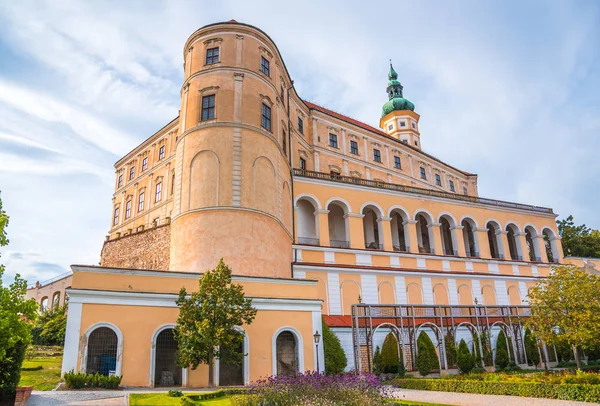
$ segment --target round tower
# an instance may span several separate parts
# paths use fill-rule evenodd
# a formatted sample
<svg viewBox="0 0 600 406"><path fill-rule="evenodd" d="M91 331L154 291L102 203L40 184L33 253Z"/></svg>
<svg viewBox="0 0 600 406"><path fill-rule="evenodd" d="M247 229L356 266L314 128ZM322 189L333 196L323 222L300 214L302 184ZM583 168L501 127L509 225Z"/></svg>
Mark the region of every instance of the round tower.
<svg viewBox="0 0 600 406"><path fill-rule="evenodd" d="M184 80L181 92L180 128L176 146L175 193L171 233L170 270L200 272L214 268L221 256L237 275L291 277L292 243L292 198L289 156L287 93L292 84L276 45L265 33L254 27L232 21L208 25L194 32L184 46Z"/></svg>

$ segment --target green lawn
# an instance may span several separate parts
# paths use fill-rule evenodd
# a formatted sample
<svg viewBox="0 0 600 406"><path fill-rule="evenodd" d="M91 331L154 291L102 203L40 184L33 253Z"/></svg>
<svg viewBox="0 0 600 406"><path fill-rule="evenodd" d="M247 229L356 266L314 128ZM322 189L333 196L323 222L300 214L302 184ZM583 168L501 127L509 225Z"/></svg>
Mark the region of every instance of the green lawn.
<svg viewBox="0 0 600 406"><path fill-rule="evenodd" d="M54 389L60 380L61 370L62 356L51 356L47 357L35 357L23 363L23 368L31 368L39 366L43 366L43 369L35 371L22 371L19 386L33 386L35 390L45 391Z"/></svg>
<svg viewBox="0 0 600 406"><path fill-rule="evenodd" d="M181 404L181 398L177 397L170 397L165 393L153 393L135 394L129 394L129 406L147 406L151 405L178 406ZM226 397L218 398L204 401L200 404L210 406L230 406L231 404L230 400ZM187 394L195 394L193 393L184 393Z"/></svg>

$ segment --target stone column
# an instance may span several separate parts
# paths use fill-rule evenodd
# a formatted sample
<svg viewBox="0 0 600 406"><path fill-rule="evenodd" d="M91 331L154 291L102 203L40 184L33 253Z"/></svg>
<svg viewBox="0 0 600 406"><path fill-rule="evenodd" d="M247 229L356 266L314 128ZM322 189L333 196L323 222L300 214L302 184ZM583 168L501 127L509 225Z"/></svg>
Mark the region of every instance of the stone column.
<svg viewBox="0 0 600 406"><path fill-rule="evenodd" d="M380 242L383 246L385 251L393 251L393 246L391 228L391 217L382 217L377 219L379 226L380 234L379 236Z"/></svg>
<svg viewBox="0 0 600 406"><path fill-rule="evenodd" d="M502 252L499 253L504 256L503 257L503 258L508 260L512 259L510 253L510 249L508 240L507 236L508 232L506 231L498 231L497 233L496 231L496 236L500 236ZM500 245L499 248L500 250Z"/></svg>
<svg viewBox="0 0 600 406"><path fill-rule="evenodd" d="M558 255L557 259L556 257L554 262L563 263L563 258L564 256L562 246L561 237L559 236L554 236L550 238L551 245L553 241L554 242L556 246L556 250L557 252L554 256Z"/></svg>
<svg viewBox="0 0 600 406"><path fill-rule="evenodd" d="M329 223L328 218L329 210L319 209L314 213L317 217L318 221L319 245L324 246L329 246L330 244Z"/></svg>
<svg viewBox="0 0 600 406"><path fill-rule="evenodd" d="M407 220L403 222L403 226L407 228L409 233L409 241L406 242L408 246L407 248L410 253L418 253L419 251L418 247L417 226L417 220Z"/></svg>
<svg viewBox="0 0 600 406"><path fill-rule="evenodd" d="M444 255L443 244L442 245L441 232L441 223L433 223L430 225L428 225L428 229L433 231L433 253L439 255Z"/></svg>
<svg viewBox="0 0 600 406"><path fill-rule="evenodd" d="M357 213L349 213L344 216L345 220L346 218L347 235L349 235L350 247L357 249L365 249L364 235L363 228L363 221L364 215Z"/></svg>
<svg viewBox="0 0 600 406"><path fill-rule="evenodd" d="M319 152L315 151L314 154L314 169L316 172L320 172L319 154Z"/></svg>
<svg viewBox="0 0 600 406"><path fill-rule="evenodd" d="M463 231L464 227L462 226L454 226L450 231L454 231L456 242L454 249L455 249L460 257L466 257L466 250L464 240Z"/></svg>
<svg viewBox="0 0 600 406"><path fill-rule="evenodd" d="M534 244L536 248L537 254L535 255L541 258L541 262L547 263L549 261L548 260L545 243L542 235L539 235L532 238Z"/></svg>
<svg viewBox="0 0 600 406"><path fill-rule="evenodd" d="M477 228L475 236L478 240L479 252L481 258L491 259L491 255L488 238L488 228Z"/></svg>

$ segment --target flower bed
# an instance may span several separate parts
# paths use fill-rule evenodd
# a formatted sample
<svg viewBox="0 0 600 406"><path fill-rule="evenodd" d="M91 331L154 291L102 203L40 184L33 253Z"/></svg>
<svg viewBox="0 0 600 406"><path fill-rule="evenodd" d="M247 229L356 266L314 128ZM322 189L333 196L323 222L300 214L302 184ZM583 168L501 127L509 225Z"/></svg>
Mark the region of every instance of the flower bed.
<svg viewBox="0 0 600 406"><path fill-rule="evenodd" d="M449 376L437 379L397 379L393 381L394 386L406 389L429 390L437 391L518 396L546 398L592 402L600 402L600 375L595 373L576 372L576 374L566 373L542 374L538 373L524 374L476 374Z"/></svg>

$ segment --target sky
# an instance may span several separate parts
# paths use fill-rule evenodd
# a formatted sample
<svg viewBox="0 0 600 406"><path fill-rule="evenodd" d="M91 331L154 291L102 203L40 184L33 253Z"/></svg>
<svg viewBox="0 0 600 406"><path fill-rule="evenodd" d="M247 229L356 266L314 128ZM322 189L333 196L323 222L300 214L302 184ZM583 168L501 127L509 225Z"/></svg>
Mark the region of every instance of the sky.
<svg viewBox="0 0 600 406"><path fill-rule="evenodd" d="M551 207L563 218L572 213L576 222L600 229L600 1L405 1L383 2L347 1L132 1L0 0L0 197L11 220L7 231L11 243L1 251L8 281L18 272L32 284L68 271L70 263L97 264L110 225L115 161L179 114L184 42L195 30L207 24L232 19L259 27L276 42L302 98L378 127L385 91L390 58L404 87L404 96L413 102L420 116L422 149L456 167L479 175L479 196Z"/></svg>

